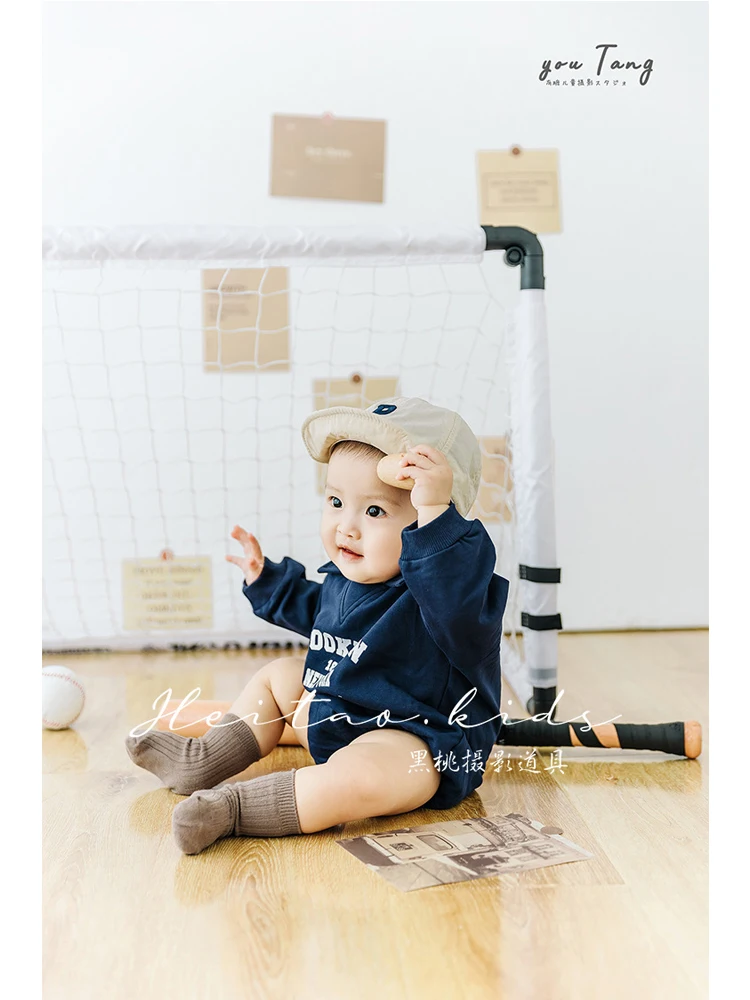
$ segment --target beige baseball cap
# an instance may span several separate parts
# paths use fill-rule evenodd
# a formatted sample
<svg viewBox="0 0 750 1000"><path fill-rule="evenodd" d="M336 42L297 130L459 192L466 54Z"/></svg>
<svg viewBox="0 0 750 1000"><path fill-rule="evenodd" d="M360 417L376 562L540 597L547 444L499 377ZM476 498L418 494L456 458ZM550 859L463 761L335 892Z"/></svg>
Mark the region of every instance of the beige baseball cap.
<svg viewBox="0 0 750 1000"><path fill-rule="evenodd" d="M466 517L476 498L481 480L481 451L478 441L469 426L457 412L434 405L419 397L395 397L383 399L367 408L337 406L312 412L303 422L301 432L307 451L316 462L328 463L332 446L343 440L363 441L389 454L403 452L416 445L426 443L443 453L453 472L452 499L459 513Z"/></svg>

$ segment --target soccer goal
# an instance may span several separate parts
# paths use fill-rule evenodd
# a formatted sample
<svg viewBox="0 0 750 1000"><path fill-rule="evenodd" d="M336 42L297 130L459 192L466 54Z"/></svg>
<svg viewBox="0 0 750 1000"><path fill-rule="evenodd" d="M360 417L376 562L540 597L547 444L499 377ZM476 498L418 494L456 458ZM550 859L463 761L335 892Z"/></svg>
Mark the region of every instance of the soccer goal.
<svg viewBox="0 0 750 1000"><path fill-rule="evenodd" d="M533 233L517 227L410 228L124 228L45 229L43 236L44 414L44 504L43 645L46 650L306 646L306 639L257 619L241 590L240 572L223 558L237 548L228 535L236 522L256 534L268 559L289 555L306 565L308 579L322 580L316 569L328 560L318 534L325 469L309 458L300 435L301 422L313 410L336 405L367 407L385 396L418 396L460 412L480 441L483 458L481 491L469 516L481 519L497 548L497 572L511 580L502 653L504 677L530 712L546 712L556 695L558 629L553 463L542 247Z"/></svg>

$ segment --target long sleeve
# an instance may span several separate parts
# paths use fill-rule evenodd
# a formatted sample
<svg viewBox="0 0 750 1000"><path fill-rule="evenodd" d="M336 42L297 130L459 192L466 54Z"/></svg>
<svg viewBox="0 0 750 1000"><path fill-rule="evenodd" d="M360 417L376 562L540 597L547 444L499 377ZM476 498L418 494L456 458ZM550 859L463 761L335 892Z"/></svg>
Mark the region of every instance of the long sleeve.
<svg viewBox="0 0 750 1000"><path fill-rule="evenodd" d="M420 529L415 522L402 530L402 550L400 566L403 577L418 606L427 631L452 664L460 669L475 666L494 649L499 648L502 632L502 621L508 597L508 581L494 572L497 557L494 545L480 520L465 520L451 503L450 508Z"/></svg>
<svg viewBox="0 0 750 1000"><path fill-rule="evenodd" d="M309 637L320 605L322 584L305 579L305 566L290 557L284 557L279 564L265 558L264 567L259 577L251 584L243 584L243 592L252 605L254 613L259 617L276 625Z"/></svg>

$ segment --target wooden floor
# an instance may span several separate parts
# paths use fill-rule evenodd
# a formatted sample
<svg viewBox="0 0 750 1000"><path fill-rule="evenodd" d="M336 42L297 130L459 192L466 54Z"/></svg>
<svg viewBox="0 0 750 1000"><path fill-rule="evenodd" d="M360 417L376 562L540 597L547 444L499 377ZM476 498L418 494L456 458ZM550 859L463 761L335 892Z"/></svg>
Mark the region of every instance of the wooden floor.
<svg viewBox="0 0 750 1000"><path fill-rule="evenodd" d="M593 723L621 714L624 721L653 722L697 718L704 726L704 755L693 761L646 752L563 749L564 774L489 771L480 790L449 812L421 810L301 837L223 840L198 856L182 856L171 838L170 815L179 798L129 762L122 742L129 728L153 717L152 702L168 686L178 698L199 685L205 698L231 701L253 672L277 653L92 654L45 657L76 669L87 689L87 706L73 730L43 733L44 786L44 1000L236 1000L349 1000L469 997L520 1000L703 998L707 997L707 824L708 634L702 630L560 635L561 720L587 710ZM416 824L515 811L562 828L564 836L594 854L591 860L405 893L391 887L335 843L335 839ZM314 764L303 749L284 745L246 771L244 777ZM506 689L502 710L519 717L517 699Z"/></svg>

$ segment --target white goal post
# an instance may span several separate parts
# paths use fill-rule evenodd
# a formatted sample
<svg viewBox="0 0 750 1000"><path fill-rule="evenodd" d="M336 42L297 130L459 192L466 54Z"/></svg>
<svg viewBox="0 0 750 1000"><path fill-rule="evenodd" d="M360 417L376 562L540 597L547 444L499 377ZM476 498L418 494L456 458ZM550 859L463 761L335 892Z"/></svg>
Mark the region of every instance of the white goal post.
<svg viewBox="0 0 750 1000"><path fill-rule="evenodd" d="M318 534L323 469L308 457L299 431L309 412L332 405L367 406L385 396L418 396L460 412L480 441L483 457L482 485L470 517L480 517L497 547L497 572L511 580L502 651L503 674L529 712L546 712L556 698L558 629L553 457L542 247L534 233L516 227L366 228L130 227L46 228L43 233L44 433L44 650L306 646L305 639L257 619L242 592L239 571L223 559L235 547L228 534L237 522L255 533L270 560L289 555L305 565L310 579L327 559Z"/></svg>

